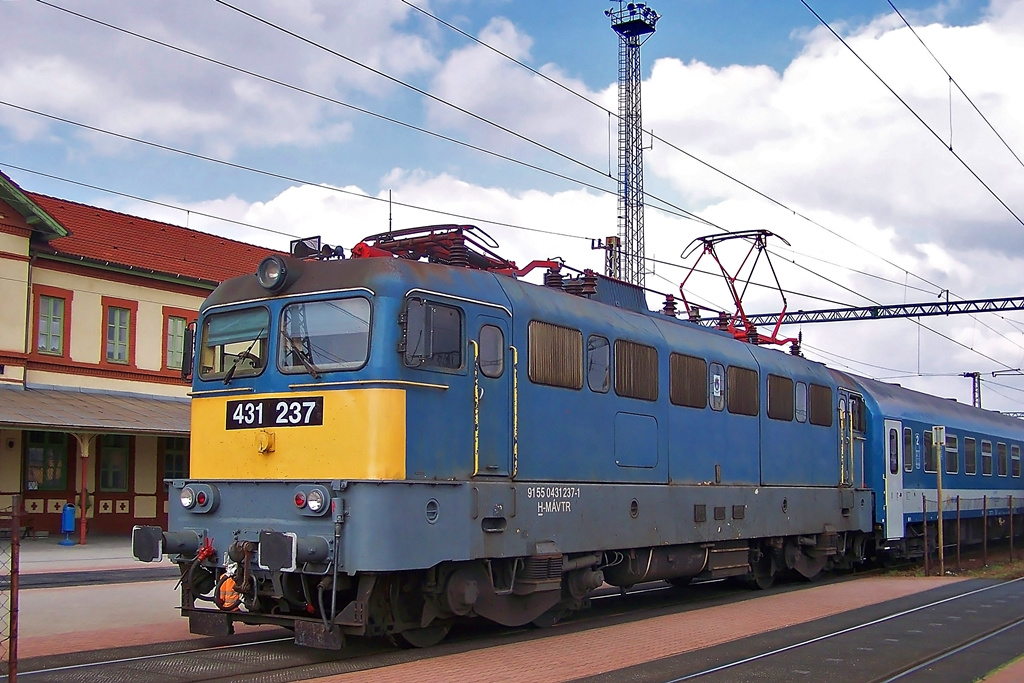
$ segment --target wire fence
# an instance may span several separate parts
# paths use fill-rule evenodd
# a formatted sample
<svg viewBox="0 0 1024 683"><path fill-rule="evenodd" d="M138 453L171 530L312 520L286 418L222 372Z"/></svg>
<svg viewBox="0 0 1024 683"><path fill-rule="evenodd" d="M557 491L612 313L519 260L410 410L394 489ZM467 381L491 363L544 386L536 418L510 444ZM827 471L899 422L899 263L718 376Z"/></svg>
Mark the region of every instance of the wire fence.
<svg viewBox="0 0 1024 683"><path fill-rule="evenodd" d="M1015 531L1014 517L1024 509L1024 496L986 496L967 498L959 496L942 496L941 515L943 523L939 525L940 509L938 498L930 499L923 493L915 499L913 495L906 500L904 513L921 514L923 520L924 562L926 575L930 573L936 555L939 563L937 569L941 575L945 569L945 556L948 548L955 551L957 569L961 570L961 550L964 545L982 545L982 563L987 566L989 542L993 540L1008 540L1010 562L1014 562L1014 537L1019 536L1024 529L1024 520L1018 520Z"/></svg>
<svg viewBox="0 0 1024 683"><path fill-rule="evenodd" d="M18 610L20 543L22 535L20 507L20 496L14 496L11 507L0 510L0 671L7 676L7 680L13 683L17 680Z"/></svg>

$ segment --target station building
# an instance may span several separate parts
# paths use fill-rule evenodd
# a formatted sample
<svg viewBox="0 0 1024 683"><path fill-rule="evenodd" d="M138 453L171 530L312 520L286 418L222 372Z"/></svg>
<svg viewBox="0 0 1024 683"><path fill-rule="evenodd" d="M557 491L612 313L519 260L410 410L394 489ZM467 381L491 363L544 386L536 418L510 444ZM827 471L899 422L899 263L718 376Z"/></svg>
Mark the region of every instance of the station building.
<svg viewBox="0 0 1024 683"><path fill-rule="evenodd" d="M181 377L182 349L186 326L195 321L200 304L221 280L252 272L271 250L176 226L25 191L0 172L0 508L11 508L13 494L21 494L25 530L58 533L63 506L73 504L79 521L84 508L88 534L128 534L134 524L166 525L167 494L163 479L187 476L189 461L189 386Z"/></svg>

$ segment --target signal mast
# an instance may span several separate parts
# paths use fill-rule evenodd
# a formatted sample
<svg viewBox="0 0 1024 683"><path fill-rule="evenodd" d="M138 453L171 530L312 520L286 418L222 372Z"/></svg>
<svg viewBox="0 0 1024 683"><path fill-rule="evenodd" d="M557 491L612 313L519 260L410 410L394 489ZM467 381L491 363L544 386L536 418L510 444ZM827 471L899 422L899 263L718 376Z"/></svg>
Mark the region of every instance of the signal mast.
<svg viewBox="0 0 1024 683"><path fill-rule="evenodd" d="M606 274L643 287L645 283L645 268L641 88L640 47L653 34L660 15L645 3L629 3L624 6L620 0L618 9L610 9L604 13L611 19L611 28L619 35L619 89L618 162L618 237L607 239L606 250Z"/></svg>

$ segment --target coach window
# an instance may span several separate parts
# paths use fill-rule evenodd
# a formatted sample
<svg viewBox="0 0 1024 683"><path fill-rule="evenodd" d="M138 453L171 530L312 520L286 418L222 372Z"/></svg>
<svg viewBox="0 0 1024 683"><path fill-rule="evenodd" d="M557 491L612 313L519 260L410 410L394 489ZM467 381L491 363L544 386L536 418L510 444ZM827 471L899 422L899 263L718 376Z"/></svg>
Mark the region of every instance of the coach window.
<svg viewBox="0 0 1024 683"><path fill-rule="evenodd" d="M971 437L964 437L964 468L965 474L972 475L976 475L977 471L977 461L976 440Z"/></svg>
<svg viewBox="0 0 1024 683"><path fill-rule="evenodd" d="M283 311L279 352L279 364L284 373L307 373L314 375L323 372L358 369L366 363L369 350L370 306L368 299L358 297L296 303L286 306Z"/></svg>
<svg viewBox="0 0 1024 683"><path fill-rule="evenodd" d="M807 385L803 382L797 382L795 389L795 417L798 422L803 423L807 421Z"/></svg>
<svg viewBox="0 0 1024 683"><path fill-rule="evenodd" d="M991 442L983 440L981 444L982 456L982 476L990 476L993 474L992 451L992 446Z"/></svg>
<svg viewBox="0 0 1024 683"><path fill-rule="evenodd" d="M407 306L405 352L405 363L408 367L447 370L457 370L463 367L463 351L462 312L459 308L419 299L409 299Z"/></svg>
<svg viewBox="0 0 1024 683"><path fill-rule="evenodd" d="M583 339L581 331L535 320L529 323L528 332L528 376L533 383L578 390L583 387Z"/></svg>
<svg viewBox="0 0 1024 683"><path fill-rule="evenodd" d="M1001 477L1006 477L1008 471L1007 452L1006 443L997 443L997 474Z"/></svg>
<svg viewBox="0 0 1024 683"><path fill-rule="evenodd" d="M595 335L590 335L587 341L587 379L589 388L594 392L607 393L610 387L610 369L611 353L610 344L607 338Z"/></svg>
<svg viewBox="0 0 1024 683"><path fill-rule="evenodd" d="M889 470L890 474L897 474L899 470L899 436L897 431L894 427L889 430Z"/></svg>
<svg viewBox="0 0 1024 683"><path fill-rule="evenodd" d="M792 421L794 416L794 392L792 379L775 375L769 374L767 384L767 413L769 418L779 420Z"/></svg>
<svg viewBox="0 0 1024 683"><path fill-rule="evenodd" d="M730 413L742 415L757 416L759 409L758 375L755 370L734 366L730 366L727 371L727 381L728 393L727 406Z"/></svg>
<svg viewBox="0 0 1024 683"><path fill-rule="evenodd" d="M709 402L712 409L716 411L720 411L724 410L725 404L726 385L725 380L725 371L723 365L716 363L711 363L709 369L708 384L709 382Z"/></svg>
<svg viewBox="0 0 1024 683"><path fill-rule="evenodd" d="M258 307L208 315L204 321L201 335L202 341L199 353L199 377L204 381L226 378L237 378L261 374L266 364L270 317L267 308Z"/></svg>
<svg viewBox="0 0 1024 683"><path fill-rule="evenodd" d="M929 429L923 430L924 454L924 468L925 472L933 473L937 472L937 460L935 450L933 446L933 432Z"/></svg>
<svg viewBox="0 0 1024 683"><path fill-rule="evenodd" d="M1011 445L1011 475L1014 477L1021 477L1021 459L1020 446L1016 445Z"/></svg>
<svg viewBox="0 0 1024 683"><path fill-rule="evenodd" d="M669 380L670 384L670 401L676 405L702 409L706 407L707 401L708 384L706 380L707 374L707 362L702 358L676 353L671 353L670 358Z"/></svg>
<svg viewBox="0 0 1024 683"><path fill-rule="evenodd" d="M504 352L505 348L503 331L498 327L491 325L483 325L480 330L479 339L480 345L478 363L481 372L485 377L496 378L502 376L504 364Z"/></svg>
<svg viewBox="0 0 1024 683"><path fill-rule="evenodd" d="M913 461L913 431L908 427L903 429L903 467L905 472L909 472L913 471L914 464Z"/></svg>
<svg viewBox="0 0 1024 683"><path fill-rule="evenodd" d="M615 374L615 393L620 396L651 401L657 400L659 392L658 379L658 351L653 347L626 340L616 340L614 344Z"/></svg>
<svg viewBox="0 0 1024 683"><path fill-rule="evenodd" d="M809 422L815 425L827 427L831 427L833 423L833 415L832 392L830 387L815 384L811 384L809 393L810 399Z"/></svg>
<svg viewBox="0 0 1024 683"><path fill-rule="evenodd" d="M959 460L958 437L954 435L947 435L945 446L945 458L944 469L946 474L957 474L959 471Z"/></svg>

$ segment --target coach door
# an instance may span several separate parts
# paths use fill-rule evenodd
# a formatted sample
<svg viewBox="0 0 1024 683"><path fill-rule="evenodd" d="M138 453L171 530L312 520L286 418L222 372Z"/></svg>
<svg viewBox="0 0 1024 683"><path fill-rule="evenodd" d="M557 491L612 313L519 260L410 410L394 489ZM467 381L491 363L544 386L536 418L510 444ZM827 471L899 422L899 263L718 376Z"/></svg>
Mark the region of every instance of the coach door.
<svg viewBox="0 0 1024 683"><path fill-rule="evenodd" d="M904 444L901 435L901 423L894 420L885 420L886 441L885 500L886 534L887 539L898 539L904 536L903 450Z"/></svg>
<svg viewBox="0 0 1024 683"><path fill-rule="evenodd" d="M512 458L514 429L512 413L514 373L514 358L509 331L509 318L489 316L477 316L470 347L474 357L473 375L476 393L474 407L474 475L509 476Z"/></svg>
<svg viewBox="0 0 1024 683"><path fill-rule="evenodd" d="M840 484L846 486L864 486L864 449L866 438L865 412L862 395L844 388L838 388L839 402L838 408L839 422L840 468Z"/></svg>

